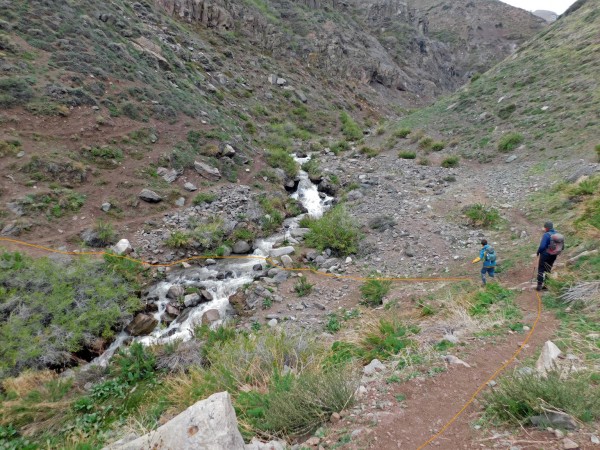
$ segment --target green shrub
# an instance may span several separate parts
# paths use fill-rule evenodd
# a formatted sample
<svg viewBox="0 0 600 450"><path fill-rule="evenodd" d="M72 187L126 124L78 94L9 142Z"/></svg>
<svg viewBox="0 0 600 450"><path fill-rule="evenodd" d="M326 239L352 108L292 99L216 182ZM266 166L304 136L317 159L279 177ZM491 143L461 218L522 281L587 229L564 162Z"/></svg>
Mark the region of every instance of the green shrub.
<svg viewBox="0 0 600 450"><path fill-rule="evenodd" d="M597 194L600 192L600 175L597 175L582 181L578 184L569 189L569 195L574 197L581 196L585 196Z"/></svg>
<svg viewBox="0 0 600 450"><path fill-rule="evenodd" d="M117 234L115 230L113 225L109 222L104 222L106 221L99 220L94 228L94 230L97 234L100 240L105 243L104 245L114 244L116 242Z"/></svg>
<svg viewBox="0 0 600 450"><path fill-rule="evenodd" d="M440 151L444 149L446 144L444 142L440 141L436 141L431 144L431 150L434 151Z"/></svg>
<svg viewBox="0 0 600 450"><path fill-rule="evenodd" d="M515 104L511 104L504 107L499 110L498 115L500 118L504 120L508 119L517 108Z"/></svg>
<svg viewBox="0 0 600 450"><path fill-rule="evenodd" d="M407 128L402 128L397 130L396 130L393 135L396 137L401 138L406 138L411 132L411 130Z"/></svg>
<svg viewBox="0 0 600 450"><path fill-rule="evenodd" d="M399 158L404 159L415 159L416 157L416 152L412 151L400 151L398 155Z"/></svg>
<svg viewBox="0 0 600 450"><path fill-rule="evenodd" d="M451 168L458 167L459 165L459 157L457 156L449 156L444 159L441 164L441 167L446 168Z"/></svg>
<svg viewBox="0 0 600 450"><path fill-rule="evenodd" d="M285 150L280 149L267 150L266 160L268 164L272 167L276 168L280 168L284 170L287 176L291 177L295 177L298 171L298 166L296 162L292 156Z"/></svg>
<svg viewBox="0 0 600 450"><path fill-rule="evenodd" d="M524 140L523 134L515 133L508 133L502 137L498 143L498 150L503 153L511 151L518 147Z"/></svg>
<svg viewBox="0 0 600 450"><path fill-rule="evenodd" d="M492 305L498 305L505 310L511 310L509 315L514 314L515 309L512 302L515 296L514 292L504 288L494 282L486 285L485 289L477 292L474 296L468 313L473 316L488 314Z"/></svg>
<svg viewBox="0 0 600 450"><path fill-rule="evenodd" d="M427 136L423 136L418 142L418 145L420 149L426 150L431 149L432 146L434 142L432 138Z"/></svg>
<svg viewBox="0 0 600 450"><path fill-rule="evenodd" d="M419 157L418 163L419 165L424 166L428 166L432 163L431 162L428 158L424 157L420 158Z"/></svg>
<svg viewBox="0 0 600 450"><path fill-rule="evenodd" d="M363 146L360 150L360 153L365 155L369 158L372 158L378 155L379 155L380 151L367 146Z"/></svg>
<svg viewBox="0 0 600 450"><path fill-rule="evenodd" d="M362 131L358 125L350 115L344 111L340 113L340 120L342 124L342 132L347 139L352 140L359 140L363 135Z"/></svg>
<svg viewBox="0 0 600 450"><path fill-rule="evenodd" d="M194 197L193 202L194 205L200 205L206 203L211 203L215 201L217 197L218 196L214 193L210 192L201 192Z"/></svg>
<svg viewBox="0 0 600 450"><path fill-rule="evenodd" d="M597 155L598 160L600 163L600 144L599 144L595 146L595 151Z"/></svg>
<svg viewBox="0 0 600 450"><path fill-rule="evenodd" d="M170 236L165 240L165 245L171 248L181 248L189 246L191 242L191 236L187 233L183 231L176 230L176 231L171 232Z"/></svg>
<svg viewBox="0 0 600 450"><path fill-rule="evenodd" d="M255 236L254 232L248 229L242 228L238 229L235 229L232 234L232 238L235 240L240 240L252 242L255 238Z"/></svg>
<svg viewBox="0 0 600 450"><path fill-rule="evenodd" d="M571 372L567 378L560 371L553 371L548 373L546 377L541 377L534 373L529 374L517 372L499 379L496 387L484 395L485 416L495 424L506 423L518 425L528 424L533 416L544 415L547 409L562 411L584 422L591 422L600 419L600 386L596 383L591 382L591 374L587 372ZM548 422L546 426L552 425Z"/></svg>
<svg viewBox="0 0 600 450"><path fill-rule="evenodd" d="M346 151L350 149L350 144L346 141L338 141L338 142L331 146L330 150L336 155L343 151Z"/></svg>
<svg viewBox="0 0 600 450"><path fill-rule="evenodd" d="M391 321L381 320L378 327L375 331L368 333L360 343L360 347L359 355L363 362L369 362L374 359L386 360L396 355L402 350L413 346L413 342L408 336L419 331L418 328L414 328L408 327L401 323L396 321Z"/></svg>
<svg viewBox="0 0 600 450"><path fill-rule="evenodd" d="M327 322L325 326L326 330L331 333L335 333L340 330L342 326L338 315L334 313L331 313L327 315Z"/></svg>
<svg viewBox="0 0 600 450"><path fill-rule="evenodd" d="M314 285L310 283L306 277L302 276L299 280L294 286L294 289L298 296L299 297L303 297L310 294Z"/></svg>
<svg viewBox="0 0 600 450"><path fill-rule="evenodd" d="M498 224L500 220L500 216L498 210L492 207L486 206L482 204L475 204L467 207L464 212L472 225L478 227L492 227Z"/></svg>
<svg viewBox="0 0 600 450"><path fill-rule="evenodd" d="M474 72L470 78L470 82L473 83L479 79L480 79L481 75L479 72Z"/></svg>
<svg viewBox="0 0 600 450"><path fill-rule="evenodd" d="M311 179L316 179L322 176L322 172L320 166L318 158L313 157L302 165L302 169L308 174Z"/></svg>
<svg viewBox="0 0 600 450"><path fill-rule="evenodd" d="M130 282L109 264L80 257L67 264L57 263L47 258L31 259L16 253L3 253L0 258L0 297L5 312L18 310L19 314L8 314L0 324L0 378L10 375L15 375L27 368L41 369L49 366L56 367L68 363L71 355L90 345L99 337L109 339L113 337L117 326L131 318L133 312L140 308L140 300L135 295L136 284Z"/></svg>
<svg viewBox="0 0 600 450"><path fill-rule="evenodd" d="M211 250L221 245L225 234L223 227L223 221L219 216L207 218L204 222L195 225L190 233L190 237L201 245L203 249Z"/></svg>
<svg viewBox="0 0 600 450"><path fill-rule="evenodd" d="M342 255L346 255L358 252L358 243L361 237L359 229L356 223L350 216L342 205L338 205L325 213L322 218L309 220L306 224L311 231L305 237L306 246L310 246L322 251L329 248L336 253Z"/></svg>
<svg viewBox="0 0 600 450"><path fill-rule="evenodd" d="M391 281L387 280L380 280L375 278L371 278L361 285L360 289L361 295L365 303L371 306L377 306L382 304L383 299L389 292L391 288Z"/></svg>
<svg viewBox="0 0 600 450"><path fill-rule="evenodd" d="M11 78L4 78L0 79L0 107L7 108L27 103L33 96L33 92L27 80L20 78Z"/></svg>
<svg viewBox="0 0 600 450"><path fill-rule="evenodd" d="M415 130L415 131L410 133L410 142L414 144L415 143L416 143L422 138L426 135L425 134L423 130Z"/></svg>

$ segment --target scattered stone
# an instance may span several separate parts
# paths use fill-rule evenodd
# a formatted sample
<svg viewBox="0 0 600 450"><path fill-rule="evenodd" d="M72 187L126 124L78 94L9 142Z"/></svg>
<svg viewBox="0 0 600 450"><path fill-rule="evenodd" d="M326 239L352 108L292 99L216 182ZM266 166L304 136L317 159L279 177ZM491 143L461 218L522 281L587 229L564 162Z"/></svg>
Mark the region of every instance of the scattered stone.
<svg viewBox="0 0 600 450"><path fill-rule="evenodd" d="M268 77L268 79L269 83L273 85L277 84L277 82L278 76L274 74L270 74Z"/></svg>
<svg viewBox="0 0 600 450"><path fill-rule="evenodd" d="M510 163L516 160L517 159L517 155L510 155L505 161L506 163Z"/></svg>
<svg viewBox="0 0 600 450"><path fill-rule="evenodd" d="M152 332L158 323L158 320L153 317L154 316L148 314L140 313L126 326L125 331L126 331L133 336L137 336L146 335Z"/></svg>
<svg viewBox="0 0 600 450"><path fill-rule="evenodd" d="M313 447L315 447L319 445L321 440L320 439L319 437L313 436L306 441L304 442L304 446Z"/></svg>
<svg viewBox="0 0 600 450"><path fill-rule="evenodd" d="M244 441L239 431L236 416L231 401L230 395L226 392L215 394L204 400L198 402L155 430L135 440L122 444L112 444L103 450L137 450L142 448L169 449L194 449L204 448L236 450L245 450Z"/></svg>
<svg viewBox="0 0 600 450"><path fill-rule="evenodd" d="M120 255L127 255L133 252L133 248L131 247L130 242L126 239L121 239L118 243L111 248L111 249L115 254Z"/></svg>
<svg viewBox="0 0 600 450"><path fill-rule="evenodd" d="M453 344L457 344L459 343L459 339L456 335L450 334L446 334L443 336L443 340L445 340Z"/></svg>
<svg viewBox="0 0 600 450"><path fill-rule="evenodd" d="M563 441L563 449L567 450L572 449L578 449L580 448L578 444L569 438L565 438Z"/></svg>
<svg viewBox="0 0 600 450"><path fill-rule="evenodd" d="M232 251L235 254L246 254L251 251L251 247L249 243L245 241L241 240L238 241L234 243Z"/></svg>
<svg viewBox="0 0 600 450"><path fill-rule="evenodd" d="M369 376L374 374L385 369L385 365L380 361L377 359L373 359L368 365L363 368L363 374Z"/></svg>
<svg viewBox="0 0 600 450"><path fill-rule="evenodd" d="M112 203L106 202L101 205L101 210L104 212L109 212L112 206L111 204Z"/></svg>
<svg viewBox="0 0 600 450"><path fill-rule="evenodd" d="M276 258L285 255L293 254L295 251L294 247L290 246L285 246L287 247L282 247L270 250L269 255Z"/></svg>
<svg viewBox="0 0 600 450"><path fill-rule="evenodd" d="M185 291L184 287L181 285L173 285L171 286L170 286L167 292L166 296L168 299L175 300L180 298L184 295Z"/></svg>
<svg viewBox="0 0 600 450"><path fill-rule="evenodd" d="M279 86L283 86L287 84L287 80L283 78L277 78L276 83Z"/></svg>
<svg viewBox="0 0 600 450"><path fill-rule="evenodd" d="M349 256L348 256L345 261L346 264L351 264L353 261L351 257Z"/></svg>
<svg viewBox="0 0 600 450"><path fill-rule="evenodd" d="M205 325L211 325L211 324L220 320L220 314L218 310L216 309L210 309L206 311L205 311L202 317L202 324Z"/></svg>
<svg viewBox="0 0 600 450"><path fill-rule="evenodd" d="M162 177L165 181L169 183L173 183L177 178L179 174L178 174L177 170L173 169L169 169L164 167L159 167L156 171L157 174Z"/></svg>
<svg viewBox="0 0 600 450"><path fill-rule="evenodd" d="M286 269L291 268L293 268L294 263L293 262L292 258L288 255L286 254L281 257L281 261L283 265Z"/></svg>
<svg viewBox="0 0 600 450"><path fill-rule="evenodd" d="M267 325L272 328L278 325L278 320L274 318L268 321Z"/></svg>
<svg viewBox="0 0 600 450"><path fill-rule="evenodd" d="M184 189L190 192L196 191L198 188L194 184L190 182L186 182L184 185Z"/></svg>
<svg viewBox="0 0 600 450"><path fill-rule="evenodd" d="M308 101L307 97L306 96L302 91L298 90L296 90L295 93L298 99L303 103L307 103Z"/></svg>
<svg viewBox="0 0 600 450"><path fill-rule="evenodd" d="M207 266L215 265L216 264L216 260L210 258L205 260Z"/></svg>
<svg viewBox="0 0 600 450"><path fill-rule="evenodd" d="M578 429L578 425L575 419L571 416L565 413L552 411L548 411L543 414L531 417L531 423L535 426L541 427L548 426L569 430L574 430Z"/></svg>
<svg viewBox="0 0 600 450"><path fill-rule="evenodd" d="M472 367L467 363L457 357L453 355L446 355L442 357L447 363L451 364L462 365L468 368Z"/></svg>
<svg viewBox="0 0 600 450"><path fill-rule="evenodd" d="M234 148L229 144L225 144L222 149L221 152L223 156L227 157L232 158L235 156L236 152Z"/></svg>
<svg viewBox="0 0 600 450"><path fill-rule="evenodd" d="M556 361L561 353L560 349L551 341L546 341L544 345L541 353L536 363L536 368L537 372L544 376L546 375L547 371L552 370L556 367Z"/></svg>
<svg viewBox="0 0 600 450"><path fill-rule="evenodd" d="M183 207L185 204L185 199L184 197L180 197L175 201L175 205L179 207Z"/></svg>
<svg viewBox="0 0 600 450"><path fill-rule="evenodd" d="M187 307L193 307L197 306L200 302L201 298L199 294L197 293L193 293L191 294L185 295L184 300L184 305Z"/></svg>
<svg viewBox="0 0 600 450"><path fill-rule="evenodd" d="M198 174L204 178L210 181L219 181L221 177L220 171L218 169L211 166L205 163L196 161L194 163L194 167Z"/></svg>
<svg viewBox="0 0 600 450"><path fill-rule="evenodd" d="M360 385L357 390L356 393L356 394L358 397L362 397L368 393L366 392L368 392L366 387L362 385Z"/></svg>
<svg viewBox="0 0 600 450"><path fill-rule="evenodd" d="M160 196L156 193L155 192L148 189L143 189L138 195L140 199L149 203L157 203L162 201L162 197Z"/></svg>
<svg viewBox="0 0 600 450"><path fill-rule="evenodd" d="M331 414L330 421L332 423L336 423L340 421L341 417L339 413L335 412Z"/></svg>
<svg viewBox="0 0 600 450"><path fill-rule="evenodd" d="M600 439L599 437L595 435L591 435L591 442L596 445L600 444Z"/></svg>

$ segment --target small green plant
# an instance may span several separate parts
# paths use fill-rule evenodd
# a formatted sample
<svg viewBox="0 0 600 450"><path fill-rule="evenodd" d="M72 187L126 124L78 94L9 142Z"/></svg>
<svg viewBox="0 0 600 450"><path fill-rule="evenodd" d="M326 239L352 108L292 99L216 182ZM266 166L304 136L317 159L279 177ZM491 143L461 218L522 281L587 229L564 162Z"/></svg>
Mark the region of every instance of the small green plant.
<svg viewBox="0 0 600 450"><path fill-rule="evenodd" d="M595 153L596 151L598 161L600 162L600 144L599 144L595 146Z"/></svg>
<svg viewBox="0 0 600 450"><path fill-rule="evenodd" d="M498 150L503 153L512 151L520 145L524 140L523 134L515 133L508 133L501 138L498 143Z"/></svg>
<svg viewBox="0 0 600 450"><path fill-rule="evenodd" d="M419 149L420 148L424 150L430 150L434 142L433 138L427 136L423 136L418 142Z"/></svg>
<svg viewBox="0 0 600 450"><path fill-rule="evenodd" d="M397 374L393 374L393 375L389 377L385 380L387 384L399 383L403 382L402 381L401 377Z"/></svg>
<svg viewBox="0 0 600 450"><path fill-rule="evenodd" d="M492 207L481 204L475 204L468 207L463 211L473 226L486 228L496 226L500 221L500 215L497 209Z"/></svg>
<svg viewBox="0 0 600 450"><path fill-rule="evenodd" d="M407 128L403 128L396 130L393 135L398 138L406 138L411 132L411 130Z"/></svg>
<svg viewBox="0 0 600 450"><path fill-rule="evenodd" d="M365 155L369 158L372 158L378 155L379 155L380 151L376 149L366 146L364 146L359 150L361 154Z"/></svg>
<svg viewBox="0 0 600 450"><path fill-rule="evenodd" d="M171 233L169 237L165 241L165 245L171 248L183 248L189 246L191 242L191 236L187 233L183 231L176 230Z"/></svg>
<svg viewBox="0 0 600 450"><path fill-rule="evenodd" d="M398 157L402 159L415 159L416 157L416 152L412 151L401 151L398 153Z"/></svg>
<svg viewBox="0 0 600 450"><path fill-rule="evenodd" d="M305 241L306 245L311 246L321 251L329 248L338 254L343 255L349 255L358 251L358 243L361 237L359 229L356 223L348 213L343 205L338 205L325 213L321 219L310 219L304 222L304 226L308 227L310 231L305 237Z"/></svg>
<svg viewBox="0 0 600 450"><path fill-rule="evenodd" d="M200 205L206 203L211 203L215 201L217 197L218 196L214 193L210 192L201 192L194 197L193 202L194 205Z"/></svg>
<svg viewBox="0 0 600 450"><path fill-rule="evenodd" d="M312 180L317 179L322 177L322 173L319 162L318 158L313 157L308 161L301 166L302 170L306 172Z"/></svg>
<svg viewBox="0 0 600 450"><path fill-rule="evenodd" d="M299 297L303 297L308 295L311 293L314 286L315 285L311 284L305 276L302 276L294 286L294 289L298 296Z"/></svg>
<svg viewBox="0 0 600 450"><path fill-rule="evenodd" d="M441 167L446 168L454 168L459 166L459 157L457 156L451 156L444 158L444 159L441 164Z"/></svg>
<svg viewBox="0 0 600 450"><path fill-rule="evenodd" d="M342 132L347 139L352 140L356 140L361 139L363 135L362 131L358 125L350 115L344 111L340 113L340 120L342 124Z"/></svg>
<svg viewBox="0 0 600 450"><path fill-rule="evenodd" d="M298 165L294 159L286 150L280 148L278 149L267 150L266 161L271 167L283 169L287 176L291 177L295 177L298 171Z"/></svg>
<svg viewBox="0 0 600 450"><path fill-rule="evenodd" d="M342 326L339 317L334 313L330 313L327 317L327 322L325 326L326 330L332 333L335 333L340 330Z"/></svg>
<svg viewBox="0 0 600 450"><path fill-rule="evenodd" d="M431 144L431 150L434 151L440 151L444 149L446 144L444 142L440 141L436 141Z"/></svg>
<svg viewBox="0 0 600 450"><path fill-rule="evenodd" d="M406 395L402 394L396 394L395 397L396 401L397 399L398 403L400 403L404 402L406 399Z"/></svg>
<svg viewBox="0 0 600 450"><path fill-rule="evenodd" d="M272 307L273 303L272 299L269 297L265 297L262 302L262 308L264 309L268 309Z"/></svg>
<svg viewBox="0 0 600 450"><path fill-rule="evenodd" d="M362 297L365 303L371 306L377 306L382 304L383 299L389 292L391 288L392 283L388 280L382 280L372 277L365 282L361 285L360 290Z"/></svg>
<svg viewBox="0 0 600 450"><path fill-rule="evenodd" d="M427 166L431 165L431 161L427 158L425 157L421 157L423 158L419 158L418 163L419 165L423 166Z"/></svg>
<svg viewBox="0 0 600 450"><path fill-rule="evenodd" d="M573 197L582 196L590 196L596 194L600 191L600 175L597 175L582 181L578 184L569 189L569 195Z"/></svg>
<svg viewBox="0 0 600 450"><path fill-rule="evenodd" d="M591 422L600 418L600 385L590 382L591 374L587 372L572 372L566 379L560 371L551 371L545 377L541 377L536 374L515 373L501 378L496 387L484 396L486 418L496 424L505 423L520 425L529 423L532 417L538 415L544 416L547 410L547 405L551 405L552 409L562 411L575 417L583 422Z"/></svg>
<svg viewBox="0 0 600 450"><path fill-rule="evenodd" d="M112 244L116 241L117 234L113 226L110 222L106 222L102 220L99 220L96 225L94 229L98 236L98 239L105 243L105 245Z"/></svg>
<svg viewBox="0 0 600 450"><path fill-rule="evenodd" d="M470 82L473 83L477 81L477 80L481 78L481 73L477 72L474 72L470 78Z"/></svg>
<svg viewBox="0 0 600 450"><path fill-rule="evenodd" d="M233 233L232 234L233 239L236 240L248 241L250 242L254 240L255 239L255 235L253 231L248 229L242 228L238 229L235 229Z"/></svg>
<svg viewBox="0 0 600 450"><path fill-rule="evenodd" d="M350 144L346 141L338 141L337 143L333 144L330 148L331 151L336 155L337 155L341 152L346 151L350 149Z"/></svg>

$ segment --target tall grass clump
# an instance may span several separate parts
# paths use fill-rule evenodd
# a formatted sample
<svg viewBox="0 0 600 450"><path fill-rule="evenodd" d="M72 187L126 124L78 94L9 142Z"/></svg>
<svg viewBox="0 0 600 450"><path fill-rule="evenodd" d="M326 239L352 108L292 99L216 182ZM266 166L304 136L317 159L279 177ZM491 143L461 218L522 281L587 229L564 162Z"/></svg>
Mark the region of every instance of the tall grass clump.
<svg viewBox="0 0 600 450"><path fill-rule="evenodd" d="M353 402L359 379L355 370L347 365L324 365L329 350L315 338L298 332L265 329L255 334L237 333L226 340L214 343L206 354L206 367L193 369L187 374L181 374L166 381L170 401L178 411L214 393L227 390L232 396L243 434L251 435L284 437L300 435L311 431L327 420L333 412L338 412L349 407Z"/></svg>
<svg viewBox="0 0 600 450"><path fill-rule="evenodd" d="M363 135L362 131L358 125L354 120L347 112L344 111L340 113L340 120L342 124L342 132L347 139L352 140L359 140Z"/></svg>
<svg viewBox="0 0 600 450"><path fill-rule="evenodd" d="M411 132L411 130L407 128L400 128L393 133L394 136L400 138L406 138Z"/></svg>
<svg viewBox="0 0 600 450"><path fill-rule="evenodd" d="M590 422L600 419L600 385L592 380L589 372L574 372L565 377L558 371L553 371L548 373L546 377L540 377L537 373L527 374L518 372L500 379L497 386L484 397L485 413L488 419L496 424L506 423L520 425L531 423L531 417L539 415L543 416L547 410L558 410L569 414L583 422Z"/></svg>
<svg viewBox="0 0 600 450"><path fill-rule="evenodd" d="M492 227L497 225L500 221L500 215L497 209L481 204L475 204L467 207L464 212L471 225L477 227Z"/></svg>
<svg viewBox="0 0 600 450"><path fill-rule="evenodd" d="M508 133L501 138L498 143L498 150L503 153L511 151L518 147L524 140L524 136L519 133Z"/></svg>
<svg viewBox="0 0 600 450"><path fill-rule="evenodd" d="M318 219L304 219L302 225L310 229L309 233L305 236L305 241L306 245L322 251L328 248L340 255L349 255L358 251L358 245L361 235L357 224L342 205L338 205L325 213L323 217Z"/></svg>
<svg viewBox="0 0 600 450"><path fill-rule="evenodd" d="M282 149L273 149L267 151L266 160L271 167L283 169L287 176L291 177L295 177L298 171L298 165L294 159L286 150Z"/></svg>
<svg viewBox="0 0 600 450"><path fill-rule="evenodd" d="M412 151L401 151L398 153L398 157L401 159L415 159L416 157L416 152Z"/></svg>
<svg viewBox="0 0 600 450"><path fill-rule="evenodd" d="M389 292L391 288L391 281L387 280L380 280L372 277L360 286L361 295L365 303L371 306L377 306L382 304L384 298Z"/></svg>
<svg viewBox="0 0 600 450"><path fill-rule="evenodd" d="M458 156L449 156L444 159L441 164L441 167L446 168L454 168L459 166L459 161L460 161Z"/></svg>

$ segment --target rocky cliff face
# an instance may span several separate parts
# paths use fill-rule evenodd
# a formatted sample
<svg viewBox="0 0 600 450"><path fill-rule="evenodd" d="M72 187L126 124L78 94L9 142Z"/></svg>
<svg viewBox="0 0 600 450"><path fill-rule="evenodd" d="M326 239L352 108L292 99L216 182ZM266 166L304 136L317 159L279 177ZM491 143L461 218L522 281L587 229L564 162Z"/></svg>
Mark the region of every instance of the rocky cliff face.
<svg viewBox="0 0 600 450"><path fill-rule="evenodd" d="M432 5L405 2L400 0L306 0L295 2L282 0L262 2L260 9L242 0L155 0L155 5L161 10L180 19L206 27L240 33L262 51L286 61L293 60L324 77L340 77L347 81L390 91L392 97L407 92L426 100L455 89L466 81L473 71L487 69L493 63L507 55L521 41L542 27L541 22L528 13L515 13L519 20L505 19L500 28L496 23L489 43L484 38L469 36L461 40L443 27L472 30L473 25L461 23L466 20L464 9L436 2ZM468 54L463 48L465 39L476 43L483 42L482 46L474 45ZM471 12L475 22L485 20L477 17L478 5L474 5ZM442 19L437 12L441 9L446 17ZM522 28L521 19L528 23Z"/></svg>

